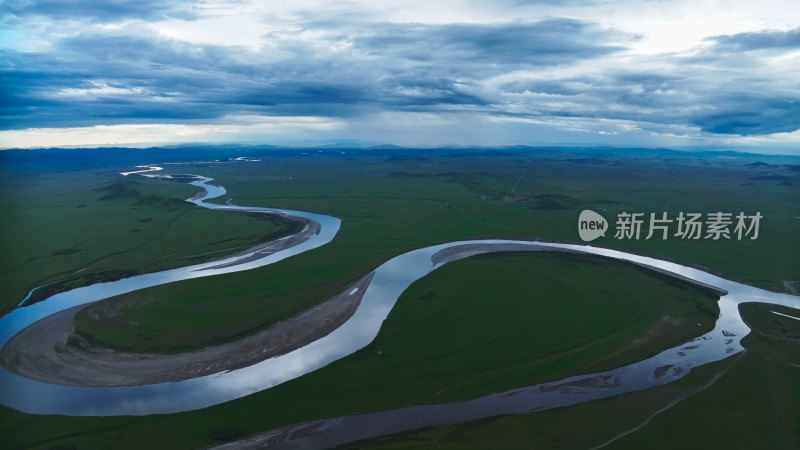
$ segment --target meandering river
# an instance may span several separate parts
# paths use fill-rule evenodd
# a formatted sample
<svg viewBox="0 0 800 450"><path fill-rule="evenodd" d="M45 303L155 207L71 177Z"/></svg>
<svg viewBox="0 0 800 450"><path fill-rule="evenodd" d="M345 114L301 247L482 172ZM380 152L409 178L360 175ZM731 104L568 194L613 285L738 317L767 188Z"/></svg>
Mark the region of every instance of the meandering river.
<svg viewBox="0 0 800 450"><path fill-rule="evenodd" d="M487 416L540 410L542 401L552 408L643 389L682 377L692 368L728 357L742 351L741 341L750 331L739 314L738 305L744 302L759 302L800 308L800 297L763 290L672 262L594 246L530 241L493 239L452 242L414 250L394 257L377 268L354 314L343 324L328 335L298 349L244 368L176 382L137 386L109 387L79 387L55 385L32 380L0 368L0 403L26 413L83 416L140 415L177 412L198 409L239 398L274 386L315 370L355 352L371 342L398 298L412 283L448 261L473 254L512 249L575 251L627 261L728 292L719 301L720 315L713 330L686 343L639 362L602 373L582 375L463 402L450 412L459 411L454 418L467 420ZM0 319L0 347L21 330L41 319L62 310L144 288L182 280L246 270L267 265L326 244L334 238L342 223L335 217L305 212L270 208L212 204L205 201L225 195L225 188L210 184L211 178L197 177L190 183L204 189L204 193L188 200L202 207L219 210L275 213L319 223L318 232L301 243L262 257L255 252L197 265L137 276L112 282L97 284L54 295L47 300L15 310ZM456 256L443 257L446 252Z"/></svg>

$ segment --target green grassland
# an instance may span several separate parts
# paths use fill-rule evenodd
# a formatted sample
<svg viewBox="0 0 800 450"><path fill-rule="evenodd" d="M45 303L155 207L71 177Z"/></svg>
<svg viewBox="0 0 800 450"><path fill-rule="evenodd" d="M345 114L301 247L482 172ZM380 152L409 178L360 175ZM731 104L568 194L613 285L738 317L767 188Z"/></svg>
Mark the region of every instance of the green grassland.
<svg viewBox="0 0 800 450"><path fill-rule="evenodd" d="M714 158L703 160L624 159L609 157L558 159L523 153L470 153L444 156L430 153L406 157L311 155L302 164L293 159L271 161L267 172L256 165L246 166L228 178L226 167L212 168L220 182L230 187L234 200L242 204L255 203L315 210L343 218L343 234L351 227L360 237L400 241L395 245L401 249L447 240L485 236L512 236L579 241L576 230L577 214L585 208L598 210L611 220L618 212L669 213L673 217L679 212L761 212L764 216L759 240L751 241L658 239L614 240L611 233L594 244L684 260L748 282L782 290L779 279L796 279L800 273L800 259L785 247L800 244L800 238L789 231L797 229L797 169L731 165ZM523 173L512 198L506 198Z"/></svg>
<svg viewBox="0 0 800 450"><path fill-rule="evenodd" d="M764 215L758 240L615 240L612 232L592 243L679 261L773 290L785 291L784 281L800 281L796 166L758 165L714 157L578 155L555 152L418 151L310 151L306 154L260 153L261 162L185 165L179 171L213 176L239 205L272 206L331 214L342 219L342 228L333 243L269 266L243 272L164 285L127 294L140 305L126 310L127 323L79 322L79 331L117 348L169 352L181 351L246 335L324 301L389 258L412 249L454 240L487 237L532 238L579 242L576 219L582 209L595 209L612 222L618 212L755 212ZM0 435L5 446L44 448L70 444L78 448L193 448L304 420L423 402L448 401L615 366L641 358L701 332L713 322L714 301L698 290L622 263L555 254L500 254L453 262L413 285L402 297L369 347L318 371L257 394L200 411L141 417L81 418L27 415L0 407ZM93 271L126 270L149 271L153 261L179 251L169 246L182 244L181 257L253 244L266 223L226 212L206 211L185 203L188 212L171 211L168 205L193 194L194 188L176 183L92 176L89 171L27 176L34 184L6 177L2 200L10 215L7 264L4 303L14 305L30 287L68 276L101 257ZM797 370L765 351L788 352L771 340L737 358L702 367L677 382L616 398L529 416L514 416L416 432L365 446L456 446L471 441L495 444L498 433L509 433L501 447L524 448L540 443L550 448L589 448L640 424L644 418L728 369L725 377L655 417L645 428L612 444L637 448L650 428L683 411L665 423L673 446L686 447L716 413L745 414L708 425L720 435L728 422L738 427L733 434L753 436L772 427L749 429L742 424L781 394L787 398L782 412L797 404ZM163 196L157 205L139 205L135 199L98 200L109 194L94 189L134 180L141 197ZM796 408L776 419L789 434L798 434ZM104 226L105 216L127 218L123 225ZM748 377L755 377L771 387L754 389ZM101 208L105 215L83 214L91 207ZM162 227L174 216L184 225ZM188 240L190 226L205 227ZM68 211L59 227L47 227ZM90 258L87 252L97 244L104 244ZM144 239L146 227L161 227ZM759 339L778 339L769 331ZM688 431L673 434L675 425ZM742 307L748 320L756 316ZM689 402L708 401L703 408ZM754 335L744 342L755 347Z"/></svg>
<svg viewBox="0 0 800 450"><path fill-rule="evenodd" d="M506 416L459 424L433 427L346 445L340 448L357 449L455 448L480 449L484 448L527 449L533 448L586 449L609 443L603 447L610 450L647 449L743 449L747 448L792 449L800 447L800 385L796 382L800 374L800 321L775 315L771 310L797 316L800 311L771 305L745 304L739 307L753 331L744 341L745 354L695 370L683 379L670 384L618 397L537 414ZM713 373L725 374L715 382L710 383Z"/></svg>
<svg viewBox="0 0 800 450"><path fill-rule="evenodd" d="M1 206L4 212L1 258L0 293L2 297L1 313L7 312L23 299L30 289L40 286L26 303L33 303L58 292L85 285L211 260L293 232L301 227L301 223L267 215L224 214L200 208L183 200L198 192L197 188L180 183L134 177L110 176L96 176L88 171L26 176L11 174L3 176Z"/></svg>
<svg viewBox="0 0 800 450"><path fill-rule="evenodd" d="M0 431L14 446L74 444L79 448L193 447L307 419L423 403L452 401L587 372L609 369L647 357L711 329L717 314L716 297L709 292L633 265L592 256L539 252L484 255L450 263L412 285L399 299L374 342L361 351L310 374L240 400L194 412L134 418L94 418L36 417L4 410ZM158 443L147 442L156 435Z"/></svg>
<svg viewBox="0 0 800 450"><path fill-rule="evenodd" d="M79 331L112 347L167 352L193 348L185 342L213 343L218 337L246 335L319 303L393 256L409 250L453 240L486 237L536 238L577 242L577 215L585 208L601 211L612 223L618 212L668 212L673 219L679 212L760 212L764 216L758 240L709 240L653 239L627 240L613 239L613 230L592 243L693 264L764 288L785 291L784 280L800 280L800 239L796 187L797 174L782 166L737 165L713 158L697 160L636 159L607 157L561 159L533 154L497 153L442 154L420 153L401 155L339 152L267 157L260 163L201 167L202 173L216 178L236 204L273 206L326 213L342 218L342 227L335 240L326 246L267 267L227 276L224 286L215 279L200 279L130 293L130 298L158 299L126 312L136 319L125 323L79 322ZM194 313L182 316L186 323L174 323L173 318L188 307ZM229 308L229 297L237 298L236 311ZM510 199L511 188L524 175ZM763 175L775 172L789 175Z"/></svg>

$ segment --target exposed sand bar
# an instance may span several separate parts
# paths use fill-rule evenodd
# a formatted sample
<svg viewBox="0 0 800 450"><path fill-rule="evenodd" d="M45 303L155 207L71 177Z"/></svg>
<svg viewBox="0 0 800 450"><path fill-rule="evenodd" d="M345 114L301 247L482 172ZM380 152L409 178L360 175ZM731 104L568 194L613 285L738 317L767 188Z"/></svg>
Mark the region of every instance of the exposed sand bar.
<svg viewBox="0 0 800 450"><path fill-rule="evenodd" d="M533 242L523 244L519 243L495 243L491 244L479 243L472 244L470 243L446 248L433 255L431 259L435 266L467 257L486 253L497 252L543 251L577 253L586 253L583 251L566 248L552 247L541 241L544 245L534 245L537 243ZM698 286L716 291L721 295L726 295L728 292L724 289L707 284L693 278L681 275L655 266L633 261L628 262L645 268Z"/></svg>
<svg viewBox="0 0 800 450"><path fill-rule="evenodd" d="M334 297L294 317L276 324L258 333L235 341L190 352L171 355L150 353L128 353L93 347L74 333L73 322L75 314L87 306L81 305L56 313L33 324L12 338L0 352L0 360L7 370L35 380L59 385L92 387L141 385L177 381L246 367L266 359L287 353L314 341L336 329L353 314L374 274L370 273ZM91 307L92 314L114 314L125 300L114 298Z"/></svg>
<svg viewBox="0 0 800 450"><path fill-rule="evenodd" d="M299 348L332 332L353 315L374 275L372 272L334 297L313 308L263 331L236 341L191 352L169 355L150 353L125 353L94 347L73 332L74 315L85 306L80 306L61 311L35 323L12 338L0 352L0 364L8 370L31 379L60 385L94 387L101 386L130 386L182 380L245 367ZM466 243L445 248L433 254L430 259L434 266L477 255L496 252L549 251L580 253L573 250L529 243L511 243ZM305 228L294 235L268 243L242 253L241 258L208 269L226 267L251 261L283 248L296 245L318 231L319 224L308 220ZM113 298L90 307L90 314L112 316L123 306L124 298ZM683 277L678 277L705 286L709 286Z"/></svg>

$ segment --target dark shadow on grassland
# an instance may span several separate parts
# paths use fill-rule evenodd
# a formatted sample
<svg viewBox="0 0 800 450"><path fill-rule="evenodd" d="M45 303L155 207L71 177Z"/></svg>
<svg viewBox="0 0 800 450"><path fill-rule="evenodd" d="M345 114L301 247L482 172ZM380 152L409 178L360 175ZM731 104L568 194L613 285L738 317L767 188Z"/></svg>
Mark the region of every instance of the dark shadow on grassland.
<svg viewBox="0 0 800 450"><path fill-rule="evenodd" d="M753 331L743 342L747 350L741 357L734 357L696 369L677 382L617 397L540 413L498 417L444 426L437 426L345 445L338 448L373 450L391 448L506 448L513 449L546 448L581 449L600 447L611 450L696 448L713 449L756 448L797 448L800 444L800 413L797 409L800 395L800 321L774 314L775 311L799 317L800 311L779 306L750 303L739 305L742 315ZM712 384L714 374L724 374Z"/></svg>

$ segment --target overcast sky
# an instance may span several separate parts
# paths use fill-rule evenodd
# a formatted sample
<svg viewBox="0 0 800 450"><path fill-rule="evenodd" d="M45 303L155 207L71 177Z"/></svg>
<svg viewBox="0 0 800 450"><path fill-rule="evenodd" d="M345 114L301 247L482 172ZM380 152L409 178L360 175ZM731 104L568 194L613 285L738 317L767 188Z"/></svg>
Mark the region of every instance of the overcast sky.
<svg viewBox="0 0 800 450"><path fill-rule="evenodd" d="M662 146L717 146L721 148L763 148L767 151L800 154L800 0L557 1L545 0L258 1L82 0L6 0L0 4L0 147L139 145L192 142L230 142L276 144L322 143L338 139L380 144L435 146L439 145L578 144Z"/></svg>

